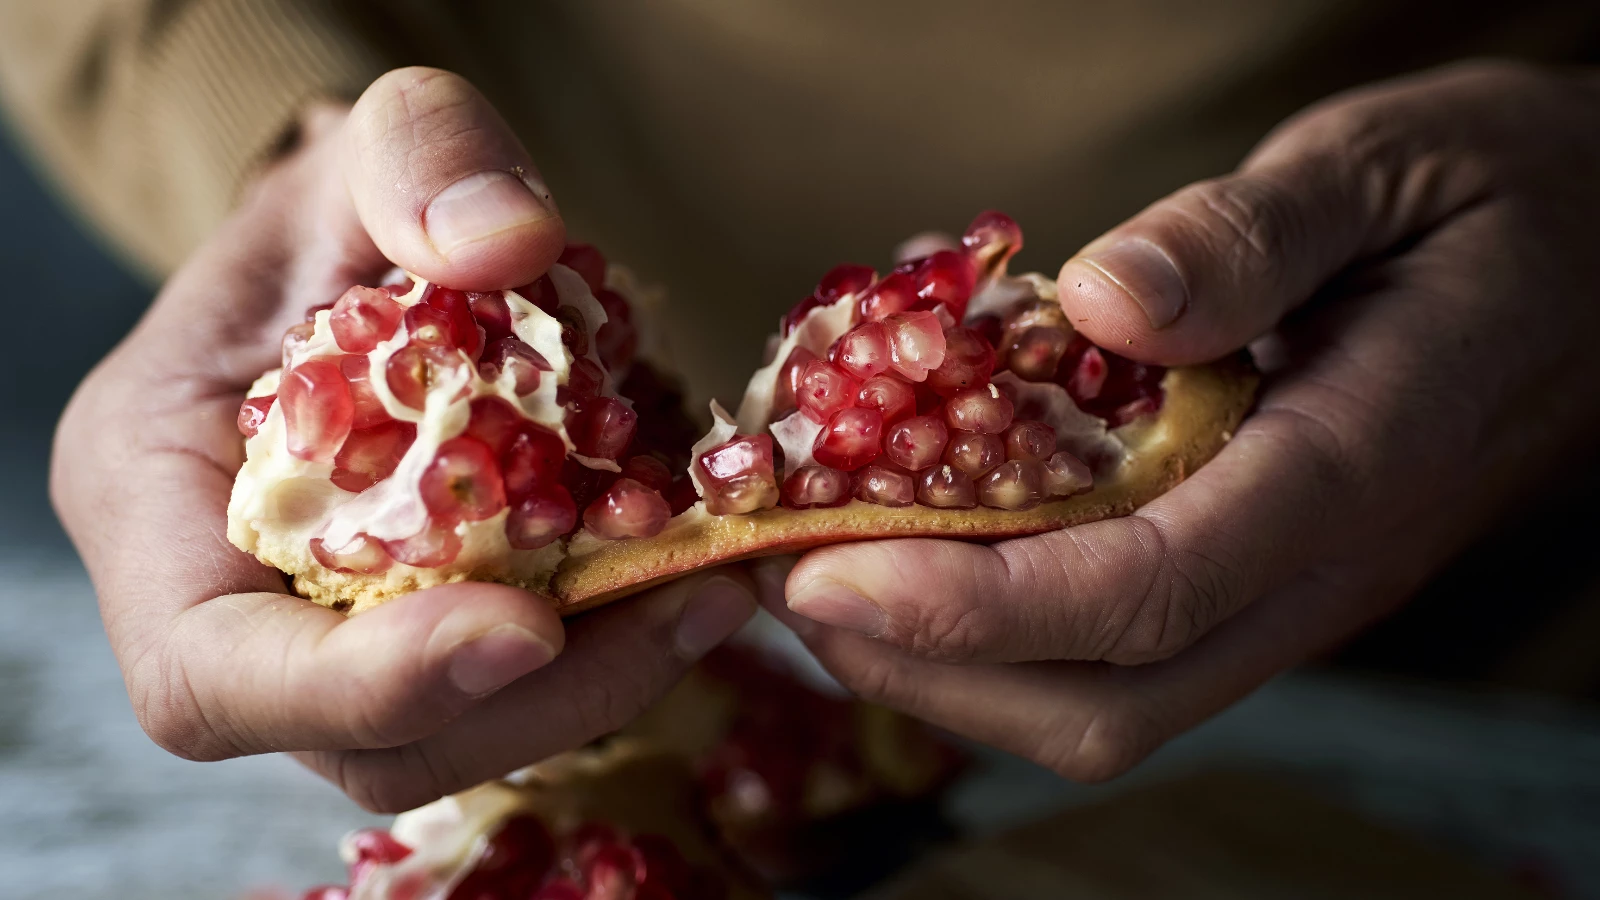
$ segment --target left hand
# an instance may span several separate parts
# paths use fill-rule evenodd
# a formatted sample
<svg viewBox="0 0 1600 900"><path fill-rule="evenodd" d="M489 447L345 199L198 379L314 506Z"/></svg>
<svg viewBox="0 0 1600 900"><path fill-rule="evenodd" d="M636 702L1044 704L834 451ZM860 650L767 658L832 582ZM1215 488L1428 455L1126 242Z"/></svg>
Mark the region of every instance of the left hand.
<svg viewBox="0 0 1600 900"><path fill-rule="evenodd" d="M786 576L787 563L771 561L759 572L769 603L838 679L857 693L1087 781L1112 777L1273 675L1337 644L1393 608L1520 497L1538 489L1600 435L1600 287L1600 81L1506 65L1473 65L1372 87L1324 102L1281 126L1232 175L1184 188L1114 229L1064 266L1059 281L1067 313L1095 342L1142 361L1173 365L1213 360L1272 331L1284 362L1264 383L1258 406L1219 456L1182 484L1133 515L988 546L940 540L896 540L829 547L808 554Z"/></svg>

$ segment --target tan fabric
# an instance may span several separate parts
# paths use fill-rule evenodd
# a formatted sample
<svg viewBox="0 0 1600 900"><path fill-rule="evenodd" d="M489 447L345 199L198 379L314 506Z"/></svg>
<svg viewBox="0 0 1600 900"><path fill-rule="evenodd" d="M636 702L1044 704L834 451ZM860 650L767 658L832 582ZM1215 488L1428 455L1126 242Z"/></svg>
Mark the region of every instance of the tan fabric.
<svg viewBox="0 0 1600 900"><path fill-rule="evenodd" d="M480 84L521 131L578 234L671 286L681 309L668 329L700 393L735 394L776 315L835 260L883 262L890 247L911 231L932 227L958 229L982 207L1005 208L1022 222L1029 240L1021 264L1049 270L1095 233L1182 183L1228 170L1265 130L1295 108L1344 86L1470 53L1509 52L1542 59L1576 59L1593 46L1600 13L1592 4L1266 0L985 0L862 3L857 0L547 0L367 0L0 0L0 91L38 160L114 242L155 273L171 270L224 216L244 179L286 134L298 109L312 96L351 96L386 67L420 62L456 69Z"/></svg>

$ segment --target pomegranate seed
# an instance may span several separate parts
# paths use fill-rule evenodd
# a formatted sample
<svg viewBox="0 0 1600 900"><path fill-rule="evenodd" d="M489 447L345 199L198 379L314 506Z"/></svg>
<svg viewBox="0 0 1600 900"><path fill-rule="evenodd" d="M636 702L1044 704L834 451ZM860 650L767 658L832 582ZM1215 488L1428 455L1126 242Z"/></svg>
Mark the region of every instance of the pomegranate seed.
<svg viewBox="0 0 1600 900"><path fill-rule="evenodd" d="M781 410L795 408L797 404L797 395L800 383L806 364L818 358L812 352L803 347L795 346L780 368L775 390L774 409Z"/></svg>
<svg viewBox="0 0 1600 900"><path fill-rule="evenodd" d="M469 308L474 319L483 330L485 342L489 344L514 336L513 323L508 302L501 291L471 292L467 294Z"/></svg>
<svg viewBox="0 0 1600 900"><path fill-rule="evenodd" d="M822 304L829 305L848 294L858 294L868 288L876 277L876 272L869 266L847 263L836 266L824 275L814 291L814 295Z"/></svg>
<svg viewBox="0 0 1600 900"><path fill-rule="evenodd" d="M528 420L510 403L498 397L490 396L477 399L471 402L469 418L465 434L482 442L497 456L506 453L516 436L525 428L538 427Z"/></svg>
<svg viewBox="0 0 1600 900"><path fill-rule="evenodd" d="M826 423L837 413L853 406L860 384L841 368L822 360L813 360L804 365L796 395L797 407L812 420L821 423Z"/></svg>
<svg viewBox="0 0 1600 900"><path fill-rule="evenodd" d="M490 518L506 506L506 498L501 473L493 452L486 444L474 438L462 436L444 442L440 446L434 459L423 472L419 485L422 500L432 514L442 521L468 520L475 521Z"/></svg>
<svg viewBox="0 0 1600 900"><path fill-rule="evenodd" d="M572 269L582 277L592 293L598 294L604 287L607 264L605 257L592 245L574 242L568 243L558 259L558 263Z"/></svg>
<svg viewBox="0 0 1600 900"><path fill-rule="evenodd" d="M580 886L572 880L565 878L558 878L544 883L528 900L586 900L588 893Z"/></svg>
<svg viewBox="0 0 1600 900"><path fill-rule="evenodd" d="M659 533L671 516L670 507L660 493L630 478L619 478L608 490L587 507L583 516L585 528L598 537L611 540L633 537L650 537Z"/></svg>
<svg viewBox="0 0 1600 900"><path fill-rule="evenodd" d="M639 853L633 847L617 844L601 847L584 865L583 875L589 887L590 897L596 900L633 900L636 884L640 881L644 865Z"/></svg>
<svg viewBox="0 0 1600 900"><path fill-rule="evenodd" d="M631 321L631 316L626 300L614 291L603 289L597 293L597 298L607 313L608 319L598 330L595 337L596 349L602 363L613 372L625 370L631 365L638 348L638 333Z"/></svg>
<svg viewBox="0 0 1600 900"><path fill-rule="evenodd" d="M915 285L910 276L902 272L895 272L887 276L862 295L858 307L860 318L865 321L879 321L893 315L911 310L918 304L918 298Z"/></svg>
<svg viewBox="0 0 1600 900"><path fill-rule="evenodd" d="M465 371L468 362L459 351L445 346L422 343L411 343L402 347L389 357L385 372L386 381L391 392L400 403L413 409L421 410L425 408L426 398L431 387L449 379L461 380L463 384L458 399L465 396L470 389L470 383Z"/></svg>
<svg viewBox="0 0 1600 900"><path fill-rule="evenodd" d="M867 502L889 507L902 507L911 505L915 499L915 484L911 474L884 465L874 464L861 469L854 477L854 493L857 498Z"/></svg>
<svg viewBox="0 0 1600 900"><path fill-rule="evenodd" d="M1156 399L1149 397L1142 397L1122 405L1115 410L1109 418L1111 427L1117 427L1147 415L1153 414L1160 408Z"/></svg>
<svg viewBox="0 0 1600 900"><path fill-rule="evenodd" d="M313 538L309 543L311 552L318 563L328 569L341 572L366 574L370 575L379 574L389 569L393 561L376 540L363 533L357 533L355 537L343 547L334 550L327 547L321 538Z"/></svg>
<svg viewBox="0 0 1600 900"><path fill-rule="evenodd" d="M973 479L981 477L1006 460L1004 443L999 435L957 431L953 434L944 454L944 462L964 472Z"/></svg>
<svg viewBox="0 0 1600 900"><path fill-rule="evenodd" d="M664 462L654 456L638 455L629 458L621 468L621 477L631 478L665 495L670 490L672 483L672 474Z"/></svg>
<svg viewBox="0 0 1600 900"><path fill-rule="evenodd" d="M392 419L371 384L371 365L369 357L358 355L344 356L340 361L340 369L348 383L354 407L353 428L359 429L371 427Z"/></svg>
<svg viewBox="0 0 1600 900"><path fill-rule="evenodd" d="M924 505L939 508L971 509L977 505L975 486L969 475L953 466L947 464L930 469L919 476L917 486L917 501Z"/></svg>
<svg viewBox="0 0 1600 900"><path fill-rule="evenodd" d="M1056 451L1056 436L1053 428L1041 422L1035 421L1016 421L1005 433L1006 457L1012 460L1027 460L1042 461L1051 457Z"/></svg>
<svg viewBox="0 0 1600 900"><path fill-rule="evenodd" d="M304 347L314 334L314 326L306 323L299 323L288 328L285 332L282 342L281 360L284 367L288 367L297 353Z"/></svg>
<svg viewBox="0 0 1600 900"><path fill-rule="evenodd" d="M884 441L884 453L893 462L910 471L918 471L937 464L941 458L949 438L948 430L943 422L932 416L920 416L907 419L889 428Z"/></svg>
<svg viewBox="0 0 1600 900"><path fill-rule="evenodd" d="M515 289L515 293L521 296L530 303L548 314L553 315L559 304L558 294L547 274L534 282Z"/></svg>
<svg viewBox="0 0 1600 900"><path fill-rule="evenodd" d="M1023 460L1012 460L1003 463L976 482L978 499L984 506L1012 510L1023 510L1037 505L1043 497L1043 465L1035 461Z"/></svg>
<svg viewBox="0 0 1600 900"><path fill-rule="evenodd" d="M590 348L587 323L580 311L570 306L560 306L553 315L561 324L561 340L575 358L587 356Z"/></svg>
<svg viewBox="0 0 1600 900"><path fill-rule="evenodd" d="M946 349L943 327L933 312L915 311L891 316L883 322L889 333L890 363L895 371L912 382L923 382L930 371L937 368L943 363Z"/></svg>
<svg viewBox="0 0 1600 900"><path fill-rule="evenodd" d="M424 294L422 304L443 313L448 323L450 343L476 359L483 349L485 338L484 330L476 323L468 296L462 291L434 286Z"/></svg>
<svg viewBox="0 0 1600 900"><path fill-rule="evenodd" d="M565 422L569 437L579 454L592 458L615 459L623 453L632 441L637 427L637 415L614 397L597 397L577 401L572 405Z"/></svg>
<svg viewBox="0 0 1600 900"><path fill-rule="evenodd" d="M995 368L995 355L992 347L979 332L967 327L956 327L945 331L946 352L942 363L935 369L929 372L925 383L934 391L942 396L949 396L964 388L978 386L988 381Z"/></svg>
<svg viewBox="0 0 1600 900"><path fill-rule="evenodd" d="M559 388L557 394L558 403L565 406L577 401L585 400L597 397L602 389L604 372L600 366L586 357L576 357L569 370L567 383Z"/></svg>
<svg viewBox="0 0 1600 900"><path fill-rule="evenodd" d="M571 531L576 524L577 512L575 501L565 487L557 483L551 483L515 502L507 518L505 530L509 546L520 550L534 550L547 545L562 535Z"/></svg>
<svg viewBox="0 0 1600 900"><path fill-rule="evenodd" d="M343 886L335 885L325 885L312 888L302 894L300 900L349 900L349 889Z"/></svg>
<svg viewBox="0 0 1600 900"><path fill-rule="evenodd" d="M1086 401L1098 398L1105 384L1109 371L1109 367L1104 356L1098 348L1091 346L1081 356L1068 382L1065 386L1075 401Z"/></svg>
<svg viewBox="0 0 1600 900"><path fill-rule="evenodd" d="M740 435L703 453L697 461L705 491L706 510L715 515L732 515L745 514L777 505L779 497L773 462L773 441L770 435L747 436Z"/></svg>
<svg viewBox="0 0 1600 900"><path fill-rule="evenodd" d="M368 428L352 430L335 457L331 481L340 488L358 494L391 475L415 439L417 427L410 423L391 421Z"/></svg>
<svg viewBox="0 0 1600 900"><path fill-rule="evenodd" d="M862 384L857 394L857 404L862 407L876 409L881 413L885 425L891 425L916 414L916 399L914 390L909 384L892 375L885 374L872 377Z"/></svg>
<svg viewBox="0 0 1600 900"><path fill-rule="evenodd" d="M357 831L346 838L346 847L353 853L354 859L349 866L348 875L352 885L360 884L375 866L395 863L411 855L411 849L402 844L382 829L369 828Z"/></svg>
<svg viewBox="0 0 1600 900"><path fill-rule="evenodd" d="M383 548L394 560L417 568L437 568L453 562L461 550L461 541L452 523L443 523L430 519L421 531L405 539L380 541Z"/></svg>
<svg viewBox="0 0 1600 900"><path fill-rule="evenodd" d="M381 342L393 337L403 315L404 309L383 289L355 286L347 290L332 307L329 322L336 344L347 353L357 354L370 352Z"/></svg>
<svg viewBox="0 0 1600 900"><path fill-rule="evenodd" d="M685 476L676 479L672 484L667 496L671 510L673 515L681 514L694 506L700 499L692 480Z"/></svg>
<svg viewBox="0 0 1600 900"><path fill-rule="evenodd" d="M1013 417L1013 405L1012 400L991 383L983 386L963 389L950 397L945 406L946 420L952 428L960 430L996 434L1004 432L1011 424Z"/></svg>
<svg viewBox="0 0 1600 900"><path fill-rule="evenodd" d="M325 310L331 310L335 303L327 303L308 308L303 321L308 324L314 325L318 313Z"/></svg>
<svg viewBox="0 0 1600 900"><path fill-rule="evenodd" d="M901 264L895 271L908 274L915 285L917 295L925 304L942 303L957 322L963 319L975 282L975 273L971 262L964 253L948 250L936 252L928 256Z"/></svg>
<svg viewBox="0 0 1600 900"><path fill-rule="evenodd" d="M552 367L543 355L516 337L504 337L487 346L479 366L480 375L487 381L493 382L498 379L500 372L508 370L513 373L514 390L517 395L526 396L537 390L541 380L541 372L551 371Z"/></svg>
<svg viewBox="0 0 1600 900"><path fill-rule="evenodd" d="M610 471L591 469L571 457L563 462L559 475L560 483L568 489L578 510L584 509L613 484L618 475Z"/></svg>
<svg viewBox="0 0 1600 900"><path fill-rule="evenodd" d="M477 863L476 872L492 875L515 870L525 870L537 882L555 861L555 846L549 832L540 820L530 815L518 815L506 819L494 834Z"/></svg>
<svg viewBox="0 0 1600 900"><path fill-rule="evenodd" d="M644 834L634 837L632 842L634 849L639 853L642 863L641 888L652 885L664 889L668 898L688 890L691 885L692 873L690 867L669 839L661 835ZM637 894L635 900L641 900Z"/></svg>
<svg viewBox="0 0 1600 900"><path fill-rule="evenodd" d="M968 227L962 238L962 247L981 267L991 268L1008 259L1023 247L1023 238L1021 229L1013 219L1004 213L991 210L979 214Z"/></svg>
<svg viewBox="0 0 1600 900"><path fill-rule="evenodd" d="M347 383L337 363L322 359L305 361L286 371L279 386L279 396L286 422L288 451L295 457L314 462L330 462L351 430L354 413L354 406Z"/></svg>
<svg viewBox="0 0 1600 900"><path fill-rule="evenodd" d="M1068 497L1091 489L1093 485L1092 473L1086 464L1071 453L1063 451L1052 454L1044 463L1042 482L1044 494L1047 498L1056 499Z"/></svg>
<svg viewBox="0 0 1600 900"><path fill-rule="evenodd" d="M247 399L242 403L237 419L237 428L246 439L255 436L264 422L271 407L276 400L276 394Z"/></svg>
<svg viewBox="0 0 1600 900"><path fill-rule="evenodd" d="M507 447L499 456L504 487L508 501L514 502L533 492L543 484L556 482L566 455L566 447L557 434L537 424L527 423L525 427L514 436Z"/></svg>
<svg viewBox="0 0 1600 900"><path fill-rule="evenodd" d="M837 411L818 435L813 446L813 455L818 463L847 471L855 470L880 455L882 442L882 416L877 410L853 408Z"/></svg>
<svg viewBox="0 0 1600 900"><path fill-rule="evenodd" d="M843 471L826 466L809 465L800 467L785 480L782 491L783 503L786 507L796 509L839 506L849 501L850 493L850 476Z"/></svg>
<svg viewBox="0 0 1600 900"><path fill-rule="evenodd" d="M859 380L864 380L889 369L890 353L887 328L879 322L867 322L853 329L841 338L838 347L837 365Z"/></svg>
<svg viewBox="0 0 1600 900"><path fill-rule="evenodd" d="M1026 381L1047 381L1053 376L1063 356L1067 351L1070 339L1066 332L1057 328L1042 325L1027 328L1015 337L1008 346L1006 358L1007 367Z"/></svg>
<svg viewBox="0 0 1600 900"><path fill-rule="evenodd" d="M1003 333L1003 325L1000 317L990 314L986 314L973 319L965 324L980 336L993 348L1000 343Z"/></svg>
<svg viewBox="0 0 1600 900"><path fill-rule="evenodd" d="M814 296L807 296L797 303L780 318L780 327L779 332L782 338L787 338L811 310L819 306L821 302Z"/></svg>

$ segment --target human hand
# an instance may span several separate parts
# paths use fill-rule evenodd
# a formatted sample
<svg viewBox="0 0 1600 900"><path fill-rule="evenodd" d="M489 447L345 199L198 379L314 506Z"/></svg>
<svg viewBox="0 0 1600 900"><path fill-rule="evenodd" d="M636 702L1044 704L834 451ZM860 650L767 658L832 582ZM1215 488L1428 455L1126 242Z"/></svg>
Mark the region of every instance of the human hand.
<svg viewBox="0 0 1600 900"><path fill-rule="evenodd" d="M225 510L244 451L234 421L247 386L278 361L283 330L354 283L376 284L394 262L427 279L473 291L530 283L555 261L565 242L564 225L526 152L488 103L466 81L436 70L408 69L386 74L350 110L325 108L308 115L300 147L261 176L231 220L169 281L140 325L81 385L59 426L52 472L52 497L96 584L104 620L139 720L155 741L180 756L204 760L290 750L370 810L401 811L584 742L623 725L674 681L691 662L736 629L755 610L747 575L726 568L583 617L566 629L547 600L501 584L460 583L417 592L351 619L286 593L283 576L227 543Z"/></svg>
<svg viewBox="0 0 1600 900"><path fill-rule="evenodd" d="M1279 127L1232 175L1184 188L1090 244L1060 271L1061 296L1071 320L1097 343L1143 361L1174 365L1214 359L1272 332L1258 347L1270 371L1256 408L1221 454L1181 485L1131 516L988 546L933 540L899 540L838 546L810 552L787 575L788 609L780 603L787 564L773 561L758 571L770 608L794 627L826 667L853 691L1087 781L1112 777L1273 675L1337 644L1392 608L1520 498L1537 490L1594 443L1600 418L1600 355L1592 350L1600 320L1600 256L1593 247L1600 200L1600 80L1505 65L1471 65L1368 88L1320 104Z"/></svg>

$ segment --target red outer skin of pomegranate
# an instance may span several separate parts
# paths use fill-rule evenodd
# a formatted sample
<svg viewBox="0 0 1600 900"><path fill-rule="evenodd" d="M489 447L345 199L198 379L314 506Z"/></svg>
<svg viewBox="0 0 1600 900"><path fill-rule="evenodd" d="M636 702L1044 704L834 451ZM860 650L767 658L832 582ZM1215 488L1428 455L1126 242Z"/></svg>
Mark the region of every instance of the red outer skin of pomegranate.
<svg viewBox="0 0 1600 900"><path fill-rule="evenodd" d="M743 559L801 551L826 544L896 537L938 537L984 542L1035 534L1128 514L1175 486L1215 455L1232 436L1253 401L1259 376L1243 354L1210 365L1170 369L1163 379L1164 402L1156 415L1130 423L1115 432L1128 448L1128 456L1111 479L1098 479L1090 492L1023 511L990 509L946 510L920 506L889 508L854 500L842 507L800 510L780 508L673 524L656 537L594 544L565 558L549 587L563 616L594 608L702 568Z"/></svg>

